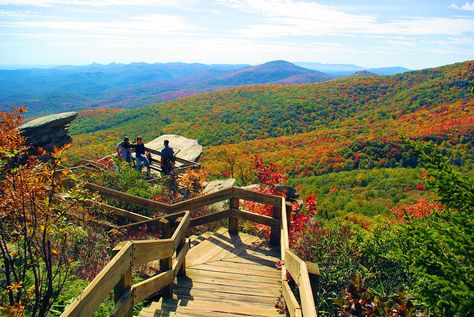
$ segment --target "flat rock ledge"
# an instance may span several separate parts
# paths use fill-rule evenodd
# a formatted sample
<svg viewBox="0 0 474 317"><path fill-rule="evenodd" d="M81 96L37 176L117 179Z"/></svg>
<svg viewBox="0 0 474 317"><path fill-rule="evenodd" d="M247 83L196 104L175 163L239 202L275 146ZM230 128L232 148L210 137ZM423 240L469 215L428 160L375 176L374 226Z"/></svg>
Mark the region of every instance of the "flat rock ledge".
<svg viewBox="0 0 474 317"><path fill-rule="evenodd" d="M54 146L59 147L72 142L72 139L69 135L68 129L70 124L77 116L77 112L66 112L62 113L54 114L38 118L25 123L18 128L23 136L27 138L26 144L35 147L40 147L50 152L52 151Z"/></svg>
<svg viewBox="0 0 474 317"><path fill-rule="evenodd" d="M145 144L146 147L156 150L161 151L164 147L163 143L165 140L169 140L169 145L173 148L175 153L177 157L190 161L196 162L199 158L202 152L203 148L198 142L197 140L189 139L185 137L179 135L169 134L165 134L167 135L162 135L155 139Z"/></svg>

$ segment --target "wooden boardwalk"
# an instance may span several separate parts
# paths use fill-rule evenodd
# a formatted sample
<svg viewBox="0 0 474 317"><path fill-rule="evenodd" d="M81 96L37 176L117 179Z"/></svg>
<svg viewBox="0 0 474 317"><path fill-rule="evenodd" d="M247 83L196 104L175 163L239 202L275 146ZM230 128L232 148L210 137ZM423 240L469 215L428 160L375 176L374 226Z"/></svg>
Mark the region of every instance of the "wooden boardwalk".
<svg viewBox="0 0 474 317"><path fill-rule="evenodd" d="M162 299L158 302L153 302L150 306L143 309L140 314L141 317L176 316L222 316L226 317L235 316L281 316L274 307L281 290L281 271L277 270L275 265L280 259L279 249L269 248L268 243L254 236L240 232L230 235L227 229L221 229L216 232L204 234L192 240L192 246L186 257L186 276L176 278L173 285L173 299Z"/></svg>
<svg viewBox="0 0 474 317"><path fill-rule="evenodd" d="M154 212L159 211L167 215L151 219L132 212L104 204L99 205L116 216L130 219L132 223L118 227L123 230L146 225L161 233L160 239L123 241L114 247L112 259L91 282L71 303L62 313L61 317L91 317L97 309L113 292L115 305L108 316L117 317L132 317L134 305L152 298L163 298L141 310L140 317L161 316L281 316L274 307L281 290L286 307L285 313L293 317L316 317L317 313L314 298L319 282L319 270L316 264L303 261L289 248L289 214L286 200L280 197L234 187L172 204L168 204L139 197L94 184L84 184L85 189L98 192L102 195L148 209ZM244 233L239 232L239 220L243 220L270 226L270 238L268 242ZM187 237L188 229L228 218L228 228L196 237ZM160 263L160 273L140 281L133 281L133 274L141 265L156 261ZM262 215L246 211L239 201L251 201L272 207L272 215ZM219 202L228 203L228 208L193 218L192 211ZM275 265L280 260L281 270L277 270ZM286 280L289 273L292 277L291 281ZM270 248L268 243L277 248Z"/></svg>

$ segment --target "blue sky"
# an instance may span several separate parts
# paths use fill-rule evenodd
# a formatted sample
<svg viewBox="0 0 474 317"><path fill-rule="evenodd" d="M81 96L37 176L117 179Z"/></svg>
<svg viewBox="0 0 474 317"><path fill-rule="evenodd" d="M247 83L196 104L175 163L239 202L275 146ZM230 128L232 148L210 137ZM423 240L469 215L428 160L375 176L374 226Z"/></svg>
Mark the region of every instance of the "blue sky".
<svg viewBox="0 0 474 317"><path fill-rule="evenodd" d="M244 63L257 64L281 58L293 62L349 63L369 67L402 66L415 69L437 66L474 59L474 2L450 0L399 0L395 1L349 0L335 1L319 0L74 0L0 0L0 65L21 64L50 65L104 63L159 62Z"/></svg>

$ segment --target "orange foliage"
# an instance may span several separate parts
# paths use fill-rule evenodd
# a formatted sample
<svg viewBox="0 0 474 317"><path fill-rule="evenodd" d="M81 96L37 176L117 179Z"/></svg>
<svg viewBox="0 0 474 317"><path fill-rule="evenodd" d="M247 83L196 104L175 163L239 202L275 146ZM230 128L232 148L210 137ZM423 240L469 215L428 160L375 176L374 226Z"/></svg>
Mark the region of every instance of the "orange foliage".
<svg viewBox="0 0 474 317"><path fill-rule="evenodd" d="M407 205L402 205L394 207L391 210L392 214L396 216L397 221L404 222L408 219L413 219L423 218L430 215L434 212L441 212L444 208L443 204L436 202L430 201L426 201L426 199L421 196L415 204Z"/></svg>

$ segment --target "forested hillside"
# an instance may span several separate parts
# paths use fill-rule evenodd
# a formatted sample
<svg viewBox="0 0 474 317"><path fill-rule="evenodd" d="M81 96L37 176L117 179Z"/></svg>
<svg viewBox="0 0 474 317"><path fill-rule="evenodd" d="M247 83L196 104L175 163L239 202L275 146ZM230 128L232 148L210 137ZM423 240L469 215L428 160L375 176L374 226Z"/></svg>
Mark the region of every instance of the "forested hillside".
<svg viewBox="0 0 474 317"><path fill-rule="evenodd" d="M112 152L116 143L125 134L132 136L139 134L148 140L164 133L174 133L197 139L207 147L204 154L204 164L209 164L215 173L225 168L219 157L221 151L225 149L251 154L258 154L267 160L283 164L286 172L293 176L307 176L335 171L381 167L413 167L417 165L411 153L404 148L399 139L401 135L415 139L432 140L440 143L456 164L460 165L471 162L472 156L473 99L468 87L473 78L474 61L469 61L443 67L412 72L388 77L358 76L314 84L290 86L280 85L250 86L203 94L149 106L145 108L114 113L83 113L71 128L75 142L69 153L72 158L80 156L96 157Z"/></svg>
<svg viewBox="0 0 474 317"><path fill-rule="evenodd" d="M293 84L318 82L332 79L332 76L298 66L285 61L274 61L255 66L224 64L210 64L162 63L150 64L142 63L120 64L111 63L107 65L95 64L84 66L64 66L42 69L0 70L0 111L8 110L12 106L23 105L29 108L28 116L34 116L72 110L109 108L133 108L142 107L151 103L175 99L199 93L243 85L277 83Z"/></svg>

